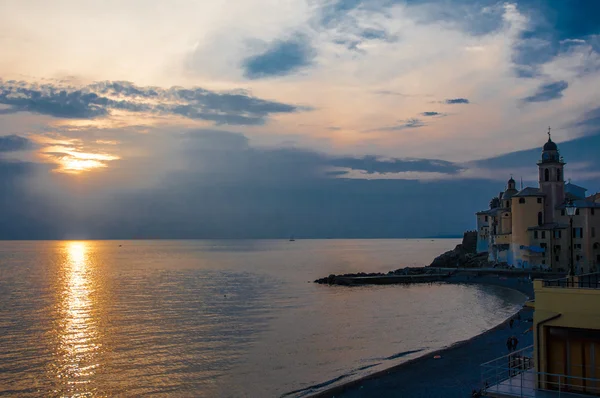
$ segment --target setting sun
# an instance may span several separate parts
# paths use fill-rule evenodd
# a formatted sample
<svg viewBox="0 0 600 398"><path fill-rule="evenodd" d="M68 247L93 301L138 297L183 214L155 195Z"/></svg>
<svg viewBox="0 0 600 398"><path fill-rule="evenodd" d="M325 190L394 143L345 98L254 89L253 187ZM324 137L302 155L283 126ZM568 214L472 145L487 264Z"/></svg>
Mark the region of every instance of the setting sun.
<svg viewBox="0 0 600 398"><path fill-rule="evenodd" d="M40 154L49 161L56 164L55 172L77 174L87 171L106 168L107 162L120 159L118 156L102 153L98 153L82 152L81 146L74 142L69 142L68 145L62 144L56 144L47 146L40 150Z"/></svg>

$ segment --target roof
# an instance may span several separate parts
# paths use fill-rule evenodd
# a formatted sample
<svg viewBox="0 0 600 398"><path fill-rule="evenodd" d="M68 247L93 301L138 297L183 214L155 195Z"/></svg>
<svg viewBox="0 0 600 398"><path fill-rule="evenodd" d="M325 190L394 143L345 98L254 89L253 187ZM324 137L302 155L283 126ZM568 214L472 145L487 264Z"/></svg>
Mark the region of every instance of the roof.
<svg viewBox="0 0 600 398"><path fill-rule="evenodd" d="M554 223L547 223L540 226L535 226L529 227L526 229L531 230L548 230L565 229L569 227L570 226L566 224Z"/></svg>
<svg viewBox="0 0 600 398"><path fill-rule="evenodd" d="M565 188L570 187L572 187L576 189L579 189L587 191L587 188L582 187L577 185L570 182L569 182L565 184Z"/></svg>
<svg viewBox="0 0 600 398"><path fill-rule="evenodd" d="M582 199L578 199L580 200L574 200L572 201L573 205L577 208L600 208L600 203L594 202L590 200ZM566 205L566 203L564 203L558 206L557 205L557 209L564 209Z"/></svg>
<svg viewBox="0 0 600 398"><path fill-rule="evenodd" d="M527 187L526 187L513 196L518 197L526 197L530 196L541 197L546 196L539 188Z"/></svg>
<svg viewBox="0 0 600 398"><path fill-rule="evenodd" d="M557 151L558 149L556 143L555 143L550 139L552 138L548 138L548 141L544 144L543 149L543 151Z"/></svg>
<svg viewBox="0 0 600 398"><path fill-rule="evenodd" d="M508 208L493 208L495 209L490 209L488 214L494 216L498 215L498 213L501 213L510 212L510 209Z"/></svg>
<svg viewBox="0 0 600 398"><path fill-rule="evenodd" d="M515 189L507 189L502 195L500 199L502 200L506 200L509 199L517 193L519 192Z"/></svg>
<svg viewBox="0 0 600 398"><path fill-rule="evenodd" d="M487 209L489 210L484 210L476 212L476 215L487 215L491 214L492 209Z"/></svg>

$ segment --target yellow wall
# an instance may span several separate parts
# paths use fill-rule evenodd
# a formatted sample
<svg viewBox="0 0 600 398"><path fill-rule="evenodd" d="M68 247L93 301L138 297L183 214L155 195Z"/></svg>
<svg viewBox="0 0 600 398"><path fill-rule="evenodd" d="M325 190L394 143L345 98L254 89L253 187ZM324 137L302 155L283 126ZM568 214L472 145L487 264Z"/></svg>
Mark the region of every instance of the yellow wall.
<svg viewBox="0 0 600 398"><path fill-rule="evenodd" d="M533 331L534 335L534 361L538 367L538 356L540 365L536 371L543 372L548 371L545 364L546 354L544 349L546 345L544 339L545 335L544 328L549 326L600 330L600 289L544 287L542 280L535 280L534 284L535 296L535 307ZM560 317L544 323L540 326L540 334L538 335L537 325L544 320L560 314ZM537 347L541 347L538 353Z"/></svg>
<svg viewBox="0 0 600 398"><path fill-rule="evenodd" d="M494 243L497 244L510 244L511 242L511 234L503 234L501 235L497 235L496 234Z"/></svg>
<svg viewBox="0 0 600 398"><path fill-rule="evenodd" d="M537 203L537 197L525 197L525 203L519 203L519 197L512 197L512 210L513 218L512 225L512 239L511 246L513 253L513 260L516 265L519 259L523 259L524 251L520 250L520 245L527 246L531 245L530 236L528 229L529 227L538 225L538 212L543 212L543 198L541 203Z"/></svg>

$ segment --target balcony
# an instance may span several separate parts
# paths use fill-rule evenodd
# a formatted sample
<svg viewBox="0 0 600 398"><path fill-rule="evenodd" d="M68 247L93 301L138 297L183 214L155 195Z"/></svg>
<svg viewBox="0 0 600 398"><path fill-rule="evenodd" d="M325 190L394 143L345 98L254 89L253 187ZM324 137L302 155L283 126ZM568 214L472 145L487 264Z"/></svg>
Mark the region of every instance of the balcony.
<svg viewBox="0 0 600 398"><path fill-rule="evenodd" d="M558 279L546 280L543 281L543 287L557 287L561 288L584 289L600 289L600 273L592 273L590 274L578 275L578 276L562 278Z"/></svg>
<svg viewBox="0 0 600 398"><path fill-rule="evenodd" d="M529 346L505 356L490 361L481 365L482 395L490 397L516 397L539 398L567 398L596 396L600 395L600 379L576 377L562 374L554 374L535 371L533 356L533 346Z"/></svg>

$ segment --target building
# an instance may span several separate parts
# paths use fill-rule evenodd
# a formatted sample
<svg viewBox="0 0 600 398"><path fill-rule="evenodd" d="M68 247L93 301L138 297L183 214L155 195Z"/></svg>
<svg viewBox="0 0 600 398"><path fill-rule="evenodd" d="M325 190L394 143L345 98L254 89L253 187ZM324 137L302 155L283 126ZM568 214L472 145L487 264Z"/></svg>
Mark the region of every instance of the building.
<svg viewBox="0 0 600 398"><path fill-rule="evenodd" d="M531 330L534 334L534 345L483 364L481 369L484 395L494 397L572 397L586 395L600 396L600 302L600 274L596 273L553 280L534 280L535 298L533 324Z"/></svg>
<svg viewBox="0 0 600 398"><path fill-rule="evenodd" d="M489 261L496 263L504 263L518 268L551 269L555 271L566 271L570 264L571 250L571 233L573 237L572 259L577 273L585 273L594 272L600 268L600 193L586 197L586 189L564 181L564 170L566 163L560 155L557 145L552 140L548 131L549 138L542 148L541 158L538 162L538 187L527 187L517 190L515 181L511 176L505 190L491 200L488 209L476 213L478 234L477 249L479 253L488 252ZM570 232L570 218L564 210L567 203L576 206L576 213L573 217L573 230Z"/></svg>

